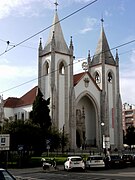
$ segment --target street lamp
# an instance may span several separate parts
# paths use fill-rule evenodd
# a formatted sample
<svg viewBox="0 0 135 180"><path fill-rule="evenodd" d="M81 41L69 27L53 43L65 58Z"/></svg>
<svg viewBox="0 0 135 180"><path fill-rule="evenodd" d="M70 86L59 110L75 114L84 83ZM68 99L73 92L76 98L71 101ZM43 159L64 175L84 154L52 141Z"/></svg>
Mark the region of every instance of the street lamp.
<svg viewBox="0 0 135 180"><path fill-rule="evenodd" d="M101 122L101 136L102 142L101 140L102 143L101 147L102 145L102 149L103 149L105 145L104 142L105 144L104 139L103 128L105 124L104 122Z"/></svg>

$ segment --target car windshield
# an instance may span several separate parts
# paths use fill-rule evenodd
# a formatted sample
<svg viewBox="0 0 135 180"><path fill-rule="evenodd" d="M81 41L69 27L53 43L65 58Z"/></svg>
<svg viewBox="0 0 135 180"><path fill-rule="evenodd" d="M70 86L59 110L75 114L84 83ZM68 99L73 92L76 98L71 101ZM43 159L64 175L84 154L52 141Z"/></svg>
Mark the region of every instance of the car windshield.
<svg viewBox="0 0 135 180"><path fill-rule="evenodd" d="M110 156L112 160L118 159L122 159L121 158L120 156Z"/></svg>
<svg viewBox="0 0 135 180"><path fill-rule="evenodd" d="M131 160L132 156L130 155L123 155L122 158L125 159L130 158Z"/></svg>
<svg viewBox="0 0 135 180"><path fill-rule="evenodd" d="M102 160L104 158L102 157L98 157L94 156L96 157L92 157L89 159L94 160Z"/></svg>
<svg viewBox="0 0 135 180"><path fill-rule="evenodd" d="M71 158L71 161L82 161L82 158Z"/></svg>

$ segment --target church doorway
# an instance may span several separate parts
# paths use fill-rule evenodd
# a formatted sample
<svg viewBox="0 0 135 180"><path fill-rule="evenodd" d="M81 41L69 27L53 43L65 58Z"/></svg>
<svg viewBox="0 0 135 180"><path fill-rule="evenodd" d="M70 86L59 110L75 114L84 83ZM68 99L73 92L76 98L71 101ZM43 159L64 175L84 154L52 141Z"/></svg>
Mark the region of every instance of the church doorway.
<svg viewBox="0 0 135 180"><path fill-rule="evenodd" d="M97 140L96 133L97 121L96 117L97 118L95 106L93 102L90 98L91 97L84 95L86 96L81 97L77 104L76 113L76 143L77 147L83 147L96 146L96 138Z"/></svg>

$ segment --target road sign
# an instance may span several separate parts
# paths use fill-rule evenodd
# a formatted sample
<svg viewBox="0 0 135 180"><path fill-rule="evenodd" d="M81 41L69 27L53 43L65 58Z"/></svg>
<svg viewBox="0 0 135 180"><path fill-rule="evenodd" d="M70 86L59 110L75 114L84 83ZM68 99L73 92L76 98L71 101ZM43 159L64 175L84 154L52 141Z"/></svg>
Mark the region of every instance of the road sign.
<svg viewBox="0 0 135 180"><path fill-rule="evenodd" d="M10 146L10 135L8 134L0 134L0 150L9 150Z"/></svg>

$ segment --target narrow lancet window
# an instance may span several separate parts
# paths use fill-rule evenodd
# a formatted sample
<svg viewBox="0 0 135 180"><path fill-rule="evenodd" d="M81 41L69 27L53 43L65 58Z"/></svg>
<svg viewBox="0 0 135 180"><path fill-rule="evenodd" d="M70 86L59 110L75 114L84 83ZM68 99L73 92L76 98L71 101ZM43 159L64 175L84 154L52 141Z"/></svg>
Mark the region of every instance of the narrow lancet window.
<svg viewBox="0 0 135 180"><path fill-rule="evenodd" d="M63 62L61 62L59 68L59 73L62 75L66 74L65 73L65 68Z"/></svg>
<svg viewBox="0 0 135 180"><path fill-rule="evenodd" d="M110 71L108 74L108 82L112 83L112 75Z"/></svg>
<svg viewBox="0 0 135 180"><path fill-rule="evenodd" d="M98 72L96 72L95 77L95 79L96 83L100 83L100 77Z"/></svg>

